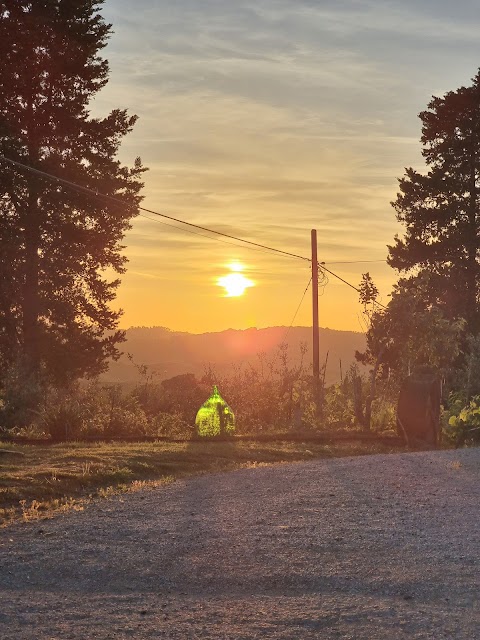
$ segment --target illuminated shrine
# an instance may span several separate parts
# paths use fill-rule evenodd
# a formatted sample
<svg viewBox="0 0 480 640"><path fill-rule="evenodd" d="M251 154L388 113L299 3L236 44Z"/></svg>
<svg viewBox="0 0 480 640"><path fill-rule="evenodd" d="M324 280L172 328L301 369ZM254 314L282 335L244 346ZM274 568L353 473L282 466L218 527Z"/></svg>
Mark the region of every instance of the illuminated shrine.
<svg viewBox="0 0 480 640"><path fill-rule="evenodd" d="M195 423L196 423L197 434L202 437L209 437L221 435L230 435L234 433L235 429L235 417L233 411L221 396L216 385L214 385L212 394L203 404L200 408L197 414Z"/></svg>

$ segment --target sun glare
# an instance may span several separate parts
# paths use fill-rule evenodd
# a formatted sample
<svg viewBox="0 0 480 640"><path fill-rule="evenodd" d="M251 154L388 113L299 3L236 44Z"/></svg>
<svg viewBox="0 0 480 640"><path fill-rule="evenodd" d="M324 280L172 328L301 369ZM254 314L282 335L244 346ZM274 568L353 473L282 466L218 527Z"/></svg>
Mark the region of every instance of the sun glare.
<svg viewBox="0 0 480 640"><path fill-rule="evenodd" d="M244 270L244 265L235 262L228 265L228 268L233 272L218 279L217 284L225 289L226 297L237 297L242 296L247 288L254 286L254 282L247 278L240 272Z"/></svg>

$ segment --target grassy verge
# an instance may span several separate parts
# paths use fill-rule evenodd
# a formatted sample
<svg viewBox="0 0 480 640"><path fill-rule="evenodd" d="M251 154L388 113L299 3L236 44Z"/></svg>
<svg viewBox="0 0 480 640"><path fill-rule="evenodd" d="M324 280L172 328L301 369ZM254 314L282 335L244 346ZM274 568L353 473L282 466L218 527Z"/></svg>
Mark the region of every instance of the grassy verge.
<svg viewBox="0 0 480 640"><path fill-rule="evenodd" d="M72 443L47 446L27 446L0 442L0 526L19 520L27 521L50 516L68 509L82 509L85 502L121 491L131 491L150 485L154 486L190 475L267 464L306 460L318 457L322 458L399 451L404 449L382 443L342 442L331 444L292 442L263 442L232 442L146 443Z"/></svg>

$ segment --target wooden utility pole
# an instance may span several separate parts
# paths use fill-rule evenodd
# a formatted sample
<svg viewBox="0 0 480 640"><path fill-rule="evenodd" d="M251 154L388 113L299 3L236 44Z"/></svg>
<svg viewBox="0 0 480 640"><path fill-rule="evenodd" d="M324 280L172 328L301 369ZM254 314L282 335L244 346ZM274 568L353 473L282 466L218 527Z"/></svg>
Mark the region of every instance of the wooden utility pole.
<svg viewBox="0 0 480 640"><path fill-rule="evenodd" d="M313 370L314 386L316 394L318 394L319 388L319 327L318 304L318 270L317 247L317 233L315 229L311 229L311 236L312 270L312 299L313 321Z"/></svg>

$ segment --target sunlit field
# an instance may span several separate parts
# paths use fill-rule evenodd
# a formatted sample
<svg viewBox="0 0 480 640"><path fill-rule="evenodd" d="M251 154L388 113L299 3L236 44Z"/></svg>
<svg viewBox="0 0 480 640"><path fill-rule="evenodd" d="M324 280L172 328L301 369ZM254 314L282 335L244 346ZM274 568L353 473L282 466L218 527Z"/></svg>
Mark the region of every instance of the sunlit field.
<svg viewBox="0 0 480 640"><path fill-rule="evenodd" d="M82 509L90 500L103 498L116 492L134 491L146 487L155 487L176 479L206 472L217 472L268 464L275 464L323 458L401 451L405 448L382 443L342 442L331 444L320 444L312 442L282 442L270 443L240 442L187 442L181 443L72 443L47 446L29 446L0 443L0 524L4 526L18 520L30 521L52 516L68 509Z"/></svg>

